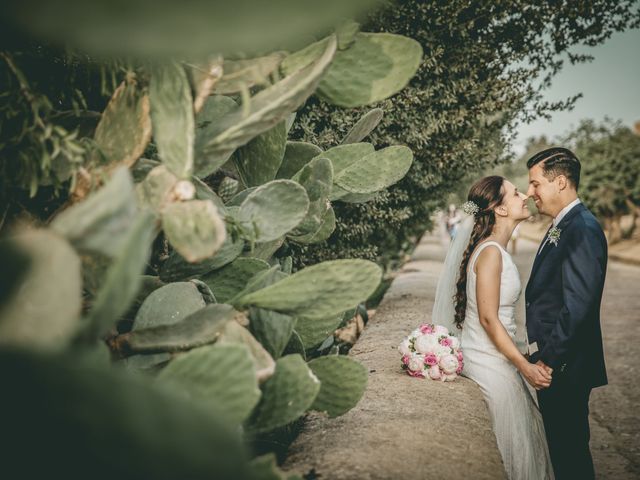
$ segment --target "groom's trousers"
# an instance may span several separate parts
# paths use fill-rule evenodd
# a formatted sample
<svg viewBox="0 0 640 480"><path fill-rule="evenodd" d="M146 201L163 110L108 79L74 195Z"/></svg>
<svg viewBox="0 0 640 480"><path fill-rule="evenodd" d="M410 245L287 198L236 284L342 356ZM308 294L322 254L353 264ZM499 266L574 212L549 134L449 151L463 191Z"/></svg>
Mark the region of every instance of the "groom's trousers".
<svg viewBox="0 0 640 480"><path fill-rule="evenodd" d="M589 448L590 433L588 420L590 387L572 385L566 378L558 378L557 384L552 381L551 387L538 391L538 399L544 423L549 450L556 480L575 479L586 480L595 478L592 459Z"/></svg>

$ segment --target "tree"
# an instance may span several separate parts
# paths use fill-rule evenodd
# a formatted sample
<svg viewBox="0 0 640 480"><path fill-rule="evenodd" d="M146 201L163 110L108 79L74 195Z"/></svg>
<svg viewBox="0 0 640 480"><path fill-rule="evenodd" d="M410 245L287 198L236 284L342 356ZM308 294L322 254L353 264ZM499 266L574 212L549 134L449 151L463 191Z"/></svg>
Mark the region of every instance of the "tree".
<svg viewBox="0 0 640 480"><path fill-rule="evenodd" d="M602 122L598 124L592 120L585 120L564 140L572 145L582 165L580 196L593 213L601 220L608 232L610 244L633 235L640 212L640 136L629 128L608 119ZM627 231L622 231L621 220L624 215L632 215L631 228Z"/></svg>

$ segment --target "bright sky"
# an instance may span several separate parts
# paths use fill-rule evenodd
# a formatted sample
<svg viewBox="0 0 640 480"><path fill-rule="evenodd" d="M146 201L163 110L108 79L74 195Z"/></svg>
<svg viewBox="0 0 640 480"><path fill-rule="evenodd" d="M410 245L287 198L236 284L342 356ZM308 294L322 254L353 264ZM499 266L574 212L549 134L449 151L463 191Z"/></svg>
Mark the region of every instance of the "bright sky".
<svg viewBox="0 0 640 480"><path fill-rule="evenodd" d="M528 137L546 135L551 139L566 133L578 124L580 120L589 118L600 122L606 116L630 126L640 119L640 29L613 34L605 43L593 48L583 47L575 49L573 53L586 53L595 56L593 62L573 65L566 61L563 70L555 77L551 86L544 94L546 100L553 101L565 99L579 92L583 92L583 97L579 99L572 111L555 113L550 121L540 119L528 125L521 125L518 129L518 136L514 143L515 154L522 154Z"/></svg>

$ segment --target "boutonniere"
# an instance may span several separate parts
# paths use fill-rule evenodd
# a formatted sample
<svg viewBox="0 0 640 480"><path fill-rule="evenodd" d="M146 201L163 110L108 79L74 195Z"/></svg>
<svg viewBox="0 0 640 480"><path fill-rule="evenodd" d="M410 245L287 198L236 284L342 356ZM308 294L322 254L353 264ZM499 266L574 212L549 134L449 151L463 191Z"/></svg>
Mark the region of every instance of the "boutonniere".
<svg viewBox="0 0 640 480"><path fill-rule="evenodd" d="M549 242L557 246L561 233L561 229L558 228L554 226L550 230L548 236Z"/></svg>

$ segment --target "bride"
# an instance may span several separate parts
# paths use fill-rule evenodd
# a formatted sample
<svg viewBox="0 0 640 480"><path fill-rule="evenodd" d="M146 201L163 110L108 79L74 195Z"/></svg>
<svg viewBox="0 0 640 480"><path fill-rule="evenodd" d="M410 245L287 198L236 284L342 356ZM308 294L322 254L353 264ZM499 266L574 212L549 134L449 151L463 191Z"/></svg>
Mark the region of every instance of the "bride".
<svg viewBox="0 0 640 480"><path fill-rule="evenodd" d="M465 209L470 215L462 223L447 255L443 272L438 283L432 321L447 326L452 332L458 330L464 357L463 374L478 384L486 400L498 446L509 480L530 479L537 480L554 478L546 441L542 418L533 395L525 384L523 378L536 389L548 388L551 382L551 370L529 362L519 351L514 341L516 331L515 306L521 291L521 284L517 268L506 248L515 226L530 216L526 203L527 197L503 177L489 176L479 180L471 187Z"/></svg>

